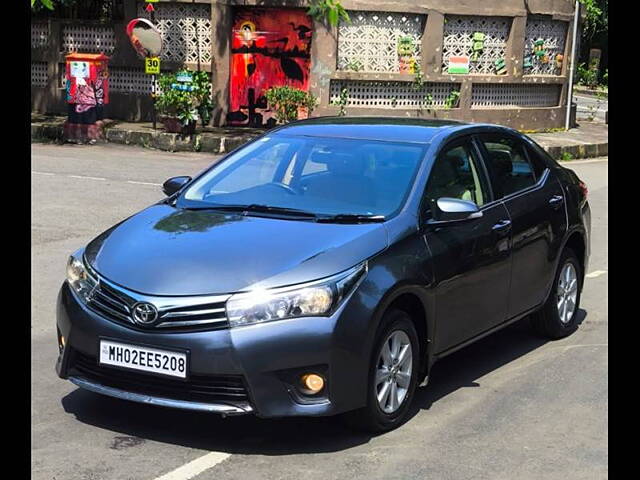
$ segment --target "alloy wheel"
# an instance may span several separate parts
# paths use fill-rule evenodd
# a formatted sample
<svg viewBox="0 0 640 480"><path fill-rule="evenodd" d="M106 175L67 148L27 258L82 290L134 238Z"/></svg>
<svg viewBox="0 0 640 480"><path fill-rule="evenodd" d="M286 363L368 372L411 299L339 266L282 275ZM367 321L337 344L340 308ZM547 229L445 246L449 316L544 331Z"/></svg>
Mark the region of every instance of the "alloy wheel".
<svg viewBox="0 0 640 480"><path fill-rule="evenodd" d="M578 288L578 281L576 269L572 262L567 262L562 269L559 278L557 288L557 306L559 318L564 325L568 324L572 320L576 307Z"/></svg>
<svg viewBox="0 0 640 480"><path fill-rule="evenodd" d="M380 409L387 414L393 413L399 409L407 395L411 381L413 364L411 343L407 334L401 330L395 330L388 335L382 346L377 363L375 382L375 392Z"/></svg>

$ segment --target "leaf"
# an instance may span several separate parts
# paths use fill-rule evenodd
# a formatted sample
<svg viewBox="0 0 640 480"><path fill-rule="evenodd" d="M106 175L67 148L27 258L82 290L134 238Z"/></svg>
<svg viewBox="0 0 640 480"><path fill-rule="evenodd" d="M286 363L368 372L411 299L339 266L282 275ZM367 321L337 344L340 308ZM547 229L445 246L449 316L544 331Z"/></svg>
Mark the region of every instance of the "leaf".
<svg viewBox="0 0 640 480"><path fill-rule="evenodd" d="M41 0L41 2L44 6L50 10L54 10L54 4L53 6L52 0Z"/></svg>
<svg viewBox="0 0 640 480"><path fill-rule="evenodd" d="M338 13L337 9L330 9L328 13L328 18L327 16L330 25L333 26L337 26L338 22Z"/></svg>

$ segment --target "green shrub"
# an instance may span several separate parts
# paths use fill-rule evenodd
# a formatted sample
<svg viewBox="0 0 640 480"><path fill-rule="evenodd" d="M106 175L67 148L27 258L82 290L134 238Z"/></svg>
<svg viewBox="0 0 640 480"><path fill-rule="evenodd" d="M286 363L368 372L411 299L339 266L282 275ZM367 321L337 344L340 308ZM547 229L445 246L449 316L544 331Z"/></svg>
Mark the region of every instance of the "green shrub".
<svg viewBox="0 0 640 480"><path fill-rule="evenodd" d="M299 108L305 108L309 116L317 105L318 101L314 95L305 91L287 86L281 86L279 87L272 87L265 92L265 97L271 110L274 111L276 119L279 123L287 123L298 119L298 112Z"/></svg>
<svg viewBox="0 0 640 480"><path fill-rule="evenodd" d="M207 72L197 72L186 70L182 70L178 72L162 74L159 77L159 83L160 93L156 99L156 108L159 114L173 118L177 118L184 124L201 119L204 126L210 121L212 105L211 100L211 83ZM192 82L183 84L193 87L193 91L185 91L172 88L172 85L181 84L176 77L180 74L189 74L192 78Z"/></svg>

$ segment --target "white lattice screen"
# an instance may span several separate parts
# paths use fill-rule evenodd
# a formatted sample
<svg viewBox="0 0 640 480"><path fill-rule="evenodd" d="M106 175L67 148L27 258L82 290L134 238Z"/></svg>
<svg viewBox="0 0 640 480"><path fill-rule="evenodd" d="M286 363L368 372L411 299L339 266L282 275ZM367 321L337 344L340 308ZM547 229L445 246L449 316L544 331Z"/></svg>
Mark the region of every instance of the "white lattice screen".
<svg viewBox="0 0 640 480"><path fill-rule="evenodd" d="M31 86L42 87L47 86L48 75L47 66L47 62L31 62Z"/></svg>
<svg viewBox="0 0 640 480"><path fill-rule="evenodd" d="M49 23L31 23L31 48L39 48L44 47L48 44L49 30Z"/></svg>
<svg viewBox="0 0 640 480"><path fill-rule="evenodd" d="M62 42L63 50L67 52L98 53L112 54L115 49L115 34L112 27L107 27L80 25L64 25L62 32Z"/></svg>
<svg viewBox="0 0 640 480"><path fill-rule="evenodd" d="M151 92L152 80L150 75L145 74L143 70L139 68L118 68L114 67L109 69L109 90L112 92L139 94L150 94Z"/></svg>
<svg viewBox="0 0 640 480"><path fill-rule="evenodd" d="M505 58L506 46L512 22L511 17L492 17L445 15L443 53L443 73L447 73L449 58L453 56L472 56L473 35L476 31L485 34L484 47L477 61L470 62L469 73L474 74L495 74L494 61Z"/></svg>
<svg viewBox="0 0 640 480"><path fill-rule="evenodd" d="M533 67L525 70L525 74L552 75L561 75L561 68L557 68L555 58L557 54L564 55L568 26L568 22L553 20L547 17L532 15L527 18L525 37L525 49L524 56L532 55L532 63ZM534 42L539 39L544 39L544 48L550 61L546 64L535 60L533 53Z"/></svg>
<svg viewBox="0 0 640 480"><path fill-rule="evenodd" d="M421 40L426 20L426 15L392 13L388 12L350 11L351 23L340 22L338 34L338 70L354 70L366 72L400 72L398 48L398 40L402 37L410 37L414 46L416 59L420 59Z"/></svg>
<svg viewBox="0 0 640 480"><path fill-rule="evenodd" d="M339 101L340 93L343 88L347 88L348 92L347 106L357 107L390 109L394 108L409 109L416 109L420 107L426 94L430 93L432 97L431 107L444 107L446 98L455 90L459 90L459 84L453 83L427 83L423 90L415 90L411 82L364 81L348 80L332 80L330 86L330 99L331 103ZM427 106L422 104L423 109Z"/></svg>
<svg viewBox="0 0 640 480"><path fill-rule="evenodd" d="M472 88L472 108L508 108L531 107L550 107L559 105L561 85L557 84L474 84Z"/></svg>
<svg viewBox="0 0 640 480"><path fill-rule="evenodd" d="M211 4L190 4L169 2L171 3L155 3L156 15L156 24L162 35L163 43L161 58L168 61L189 62L195 63L199 61L204 64L211 64L211 43L212 39ZM140 3L138 7L138 15L143 18L148 18L148 14L144 10L146 4Z"/></svg>

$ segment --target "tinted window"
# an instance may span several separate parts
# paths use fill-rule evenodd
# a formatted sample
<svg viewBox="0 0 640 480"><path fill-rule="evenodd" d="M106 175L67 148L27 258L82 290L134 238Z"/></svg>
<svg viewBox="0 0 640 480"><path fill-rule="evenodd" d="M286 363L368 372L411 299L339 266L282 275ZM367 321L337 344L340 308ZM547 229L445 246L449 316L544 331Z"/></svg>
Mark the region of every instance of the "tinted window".
<svg viewBox="0 0 640 480"><path fill-rule="evenodd" d="M430 172L425 194L428 204L428 208L433 209L437 200L443 197L455 198L475 202L479 207L489 201L487 191L485 178L480 170L476 159L469 144L464 144L447 148L439 154Z"/></svg>
<svg viewBox="0 0 640 480"><path fill-rule="evenodd" d="M536 183L536 176L532 167L528 160L524 150L524 146L518 139L507 136L481 136L480 139L486 149L488 166L492 172L495 185L494 185L497 197L506 196L524 189Z"/></svg>
<svg viewBox="0 0 640 480"><path fill-rule="evenodd" d="M322 215L349 214L390 216L400 208L412 185L418 167L424 155L424 146L379 141L278 135L271 137L265 137L239 150L209 171L182 194L179 200L180 207L195 207L209 205L245 205L256 204L299 209Z"/></svg>

